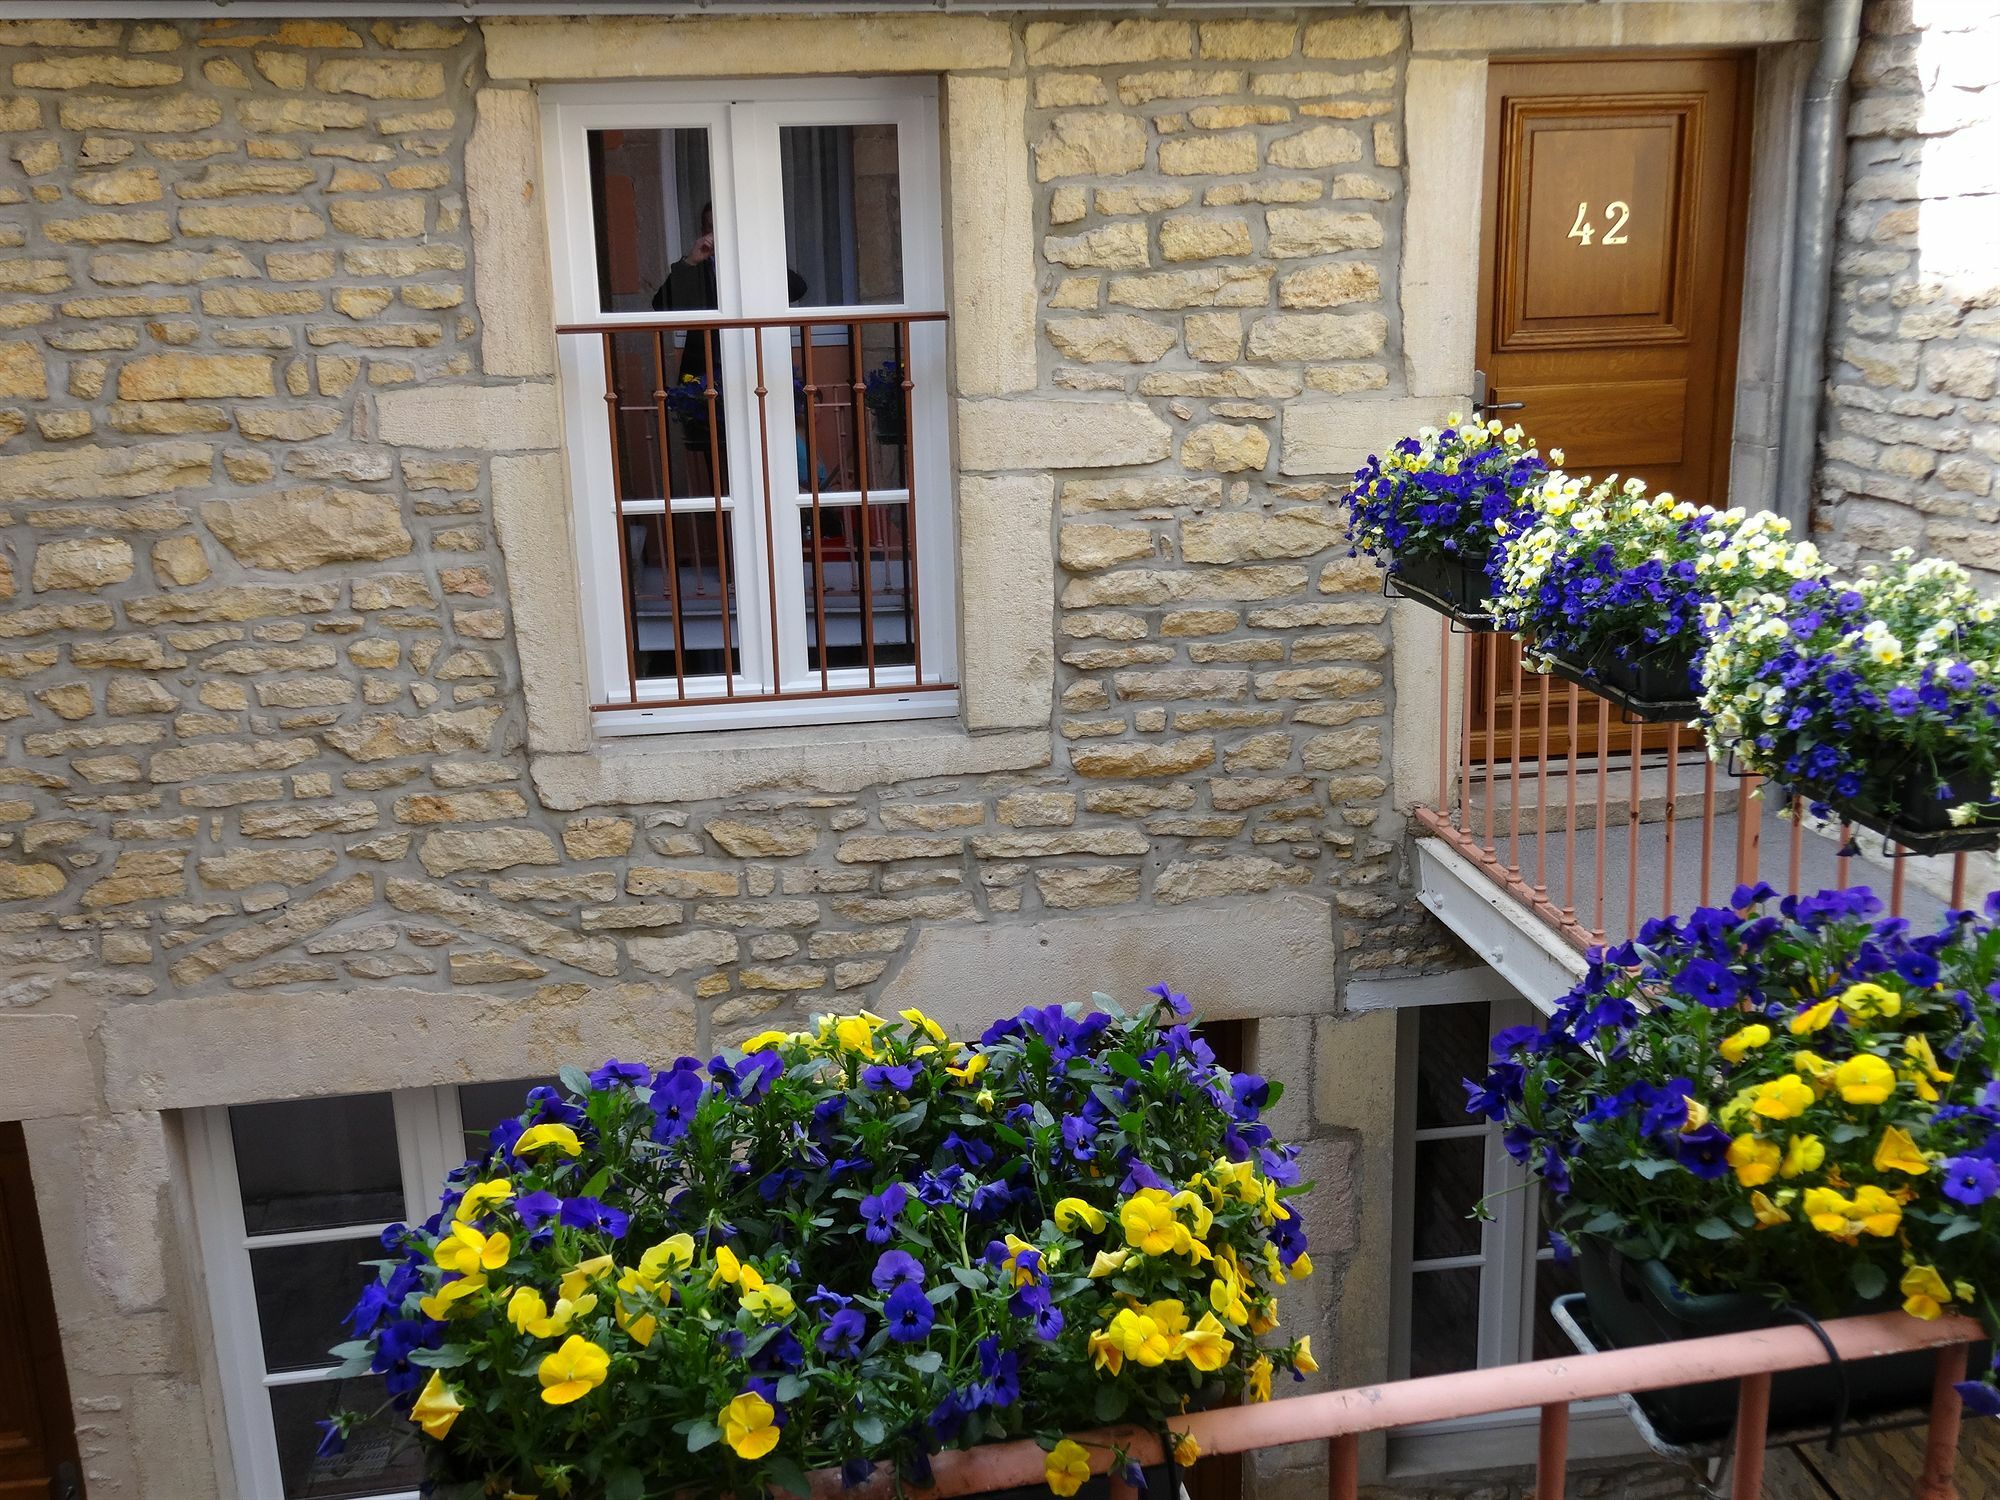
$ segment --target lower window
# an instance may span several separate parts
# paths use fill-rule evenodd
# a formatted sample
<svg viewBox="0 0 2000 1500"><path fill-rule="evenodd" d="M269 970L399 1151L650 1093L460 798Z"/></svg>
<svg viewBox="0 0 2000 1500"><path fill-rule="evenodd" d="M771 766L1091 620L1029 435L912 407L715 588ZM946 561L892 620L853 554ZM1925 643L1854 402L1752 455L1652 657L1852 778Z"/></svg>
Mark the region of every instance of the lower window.
<svg viewBox="0 0 2000 1500"><path fill-rule="evenodd" d="M231 1454L240 1495L265 1500L416 1500L423 1477L421 1453L390 1415L351 1433L339 1452L322 1452L321 1420L340 1410L371 1411L387 1396L378 1377L335 1379L328 1350L346 1337L341 1321L363 1286L362 1261L381 1257L380 1235L389 1224L420 1220L432 1213L445 1172L481 1147L492 1126L521 1108L531 1080L232 1106L199 1112L189 1120L189 1145L200 1242L217 1342Z"/></svg>

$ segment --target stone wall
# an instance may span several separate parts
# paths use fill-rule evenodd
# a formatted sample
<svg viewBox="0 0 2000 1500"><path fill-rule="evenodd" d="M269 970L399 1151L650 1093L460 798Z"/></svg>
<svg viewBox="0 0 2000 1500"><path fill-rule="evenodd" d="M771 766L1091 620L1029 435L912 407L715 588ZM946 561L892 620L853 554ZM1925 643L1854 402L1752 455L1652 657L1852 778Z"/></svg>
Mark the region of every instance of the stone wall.
<svg viewBox="0 0 2000 1500"><path fill-rule="evenodd" d="M1993 492L2000 456L2000 195L2000 7L1987 0L1869 0L1848 113L1849 161L1829 330L1829 394L1815 529L1836 560L1877 557L1901 545L1964 563L1990 588L2000 585L2000 498Z"/></svg>
<svg viewBox="0 0 2000 1500"><path fill-rule="evenodd" d="M530 414L543 390L483 326L523 262L481 259L467 148L492 91L478 28L422 21L0 22L0 591L0 1068L31 1131L93 1494L198 1495L217 1467L209 1349L173 1110L240 1099L447 1083L636 1048L664 1057L827 1007L911 1003L970 1024L1012 983L1073 996L1170 977L1254 1025L1252 1063L1292 1083L1279 1128L1309 1144L1320 1265L1299 1318L1325 1330L1349 1270L1382 1296L1386 1202L1388 1107L1377 1080L1384 1020L1334 1020L1340 983L1442 959L1442 939L1410 903L1388 773L1388 628L1374 573L1345 559L1328 478L1405 419L1394 317L1404 20L1391 12L1307 18L995 24L1029 102L1025 132L1006 150L1040 245L1037 383L960 424L964 484L1039 487L1047 535L995 539L1050 556L1047 647L1060 661L1043 769L803 793L795 781L724 800L552 809L536 793L513 609L544 559L502 556L493 518L525 427L435 429L416 419L442 391Z"/></svg>

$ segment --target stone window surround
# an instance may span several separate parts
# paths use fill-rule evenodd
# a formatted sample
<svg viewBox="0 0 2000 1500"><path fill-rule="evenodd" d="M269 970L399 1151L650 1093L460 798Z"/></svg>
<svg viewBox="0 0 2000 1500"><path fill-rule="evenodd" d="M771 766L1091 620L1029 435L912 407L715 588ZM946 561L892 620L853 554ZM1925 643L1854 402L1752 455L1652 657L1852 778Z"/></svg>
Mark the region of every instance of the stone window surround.
<svg viewBox="0 0 2000 1500"><path fill-rule="evenodd" d="M563 418L552 333L555 317L543 208L532 187L541 180L542 133L535 84L612 80L903 73L942 74L948 294L954 392L961 399L1031 392L1037 383L1032 198L1024 159L1026 79L993 75L1015 64L1012 30L1004 21L962 16L773 18L634 18L606 25L534 20L485 22L490 87L480 90L466 166L477 302L484 326L485 374L534 384L472 388L472 399L507 416L479 422L497 450L558 449ZM560 451L532 451L493 459L493 505L500 546L509 563L533 776L544 803L556 809L714 798L775 786L842 792L909 777L1037 768L1051 762L1054 701L1052 481L1044 475L960 477L957 488L961 709L958 719L739 730L687 738L595 739L581 673L581 615L566 477ZM952 193L952 181L978 182L979 191Z"/></svg>
<svg viewBox="0 0 2000 1500"><path fill-rule="evenodd" d="M1778 427L1784 394L1782 361L1784 299L1750 295L1756 287L1787 284L1793 210L1798 109L1811 61L1818 17L1809 0L1667 0L1660 4L1609 0L1588 5L1412 5L1412 48L1405 93L1407 195L1400 280L1405 374L1411 399L1443 411L1468 405L1476 350L1479 261L1464 248L1480 245L1488 63L1494 59L1645 55L1648 50L1743 49L1755 54L1751 131L1751 182L1731 472L1731 504L1773 508ZM1413 603L1392 604L1392 765L1394 806L1401 812L1435 799L1442 744L1455 744L1466 692L1456 652L1439 661L1437 616ZM1448 681L1441 705L1439 670ZM1560 435L1539 435L1559 447Z"/></svg>

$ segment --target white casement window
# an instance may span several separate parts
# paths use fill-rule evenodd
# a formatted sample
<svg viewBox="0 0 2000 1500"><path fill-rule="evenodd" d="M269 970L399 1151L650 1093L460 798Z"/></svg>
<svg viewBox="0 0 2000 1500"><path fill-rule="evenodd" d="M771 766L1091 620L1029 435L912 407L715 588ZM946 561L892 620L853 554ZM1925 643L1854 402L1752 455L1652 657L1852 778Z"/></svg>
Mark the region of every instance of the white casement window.
<svg viewBox="0 0 2000 1500"><path fill-rule="evenodd" d="M334 1379L330 1348L348 1337L341 1324L368 1276L360 1262L385 1257L379 1235L391 1223L421 1221L435 1211L444 1175L481 1145L495 1122L519 1112L532 1080L234 1106L202 1111L188 1117L188 1146L203 1268L209 1295L236 1493L248 1500L416 1500L423 1477L422 1454L393 1413L352 1434L341 1452L321 1455L319 1421L338 1411L374 1411L386 1394L378 1377Z"/></svg>
<svg viewBox="0 0 2000 1500"><path fill-rule="evenodd" d="M958 710L936 84L902 79L556 87L543 94L551 244L590 696L600 734L943 716Z"/></svg>
<svg viewBox="0 0 2000 1500"><path fill-rule="evenodd" d="M1544 1018L1525 1000L1428 1004L1403 1011L1398 1028L1399 1125L1395 1262L1400 1269L1392 1338L1392 1378L1418 1377L1511 1364L1576 1352L1548 1311L1554 1297L1580 1289L1575 1267L1556 1264L1542 1221L1538 1187L1504 1150L1501 1127L1467 1112L1463 1079L1483 1077L1494 1031ZM1413 1475L1490 1468L1534 1459L1536 1414L1531 1410L1428 1424L1391 1435L1391 1474ZM1633 1427L1614 1402L1578 1403L1573 1412L1571 1457L1603 1456L1634 1451ZM1492 1216L1482 1221L1468 1217L1484 1197Z"/></svg>

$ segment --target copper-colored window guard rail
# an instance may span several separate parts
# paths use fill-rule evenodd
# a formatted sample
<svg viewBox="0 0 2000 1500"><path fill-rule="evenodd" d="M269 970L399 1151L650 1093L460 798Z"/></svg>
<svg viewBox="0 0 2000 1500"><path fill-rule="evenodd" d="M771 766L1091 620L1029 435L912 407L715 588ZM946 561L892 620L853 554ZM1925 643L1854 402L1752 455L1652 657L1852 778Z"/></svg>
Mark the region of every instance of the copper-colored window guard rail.
<svg viewBox="0 0 2000 1500"><path fill-rule="evenodd" d="M1503 734L1495 706L1505 681L1498 651L1476 652L1474 635L1443 620L1439 678L1438 781L1432 801L1413 810L1422 831L1444 841L1579 950L1635 934L1644 921L1726 902L1735 886L1765 881L1782 891L1853 885L1857 829L1843 824L1831 859L1808 845L1802 806L1794 800L1788 828L1766 832L1760 777L1732 774L1703 753L1699 771L1680 762L1705 746L1698 726L1661 724L1665 755L1641 750L1640 726L1631 725L1627 749L1613 749L1612 730L1623 710L1572 682L1527 670L1516 655L1511 665L1512 732ZM1890 854L1886 904L1891 915L1911 915L1907 852L1897 846ZM1663 816L1647 817L1643 763L1650 755L1664 776ZM1963 852L1952 856L1949 905L1964 908L1971 861ZM1684 773L1700 778L1699 814L1678 817ZM1487 711L1477 727L1470 707L1480 680ZM1787 844L1782 868L1763 847L1774 836ZM1619 778L1629 778L1622 809L1612 801ZM1642 861L1642 826L1656 831ZM1693 853L1696 870L1679 870Z"/></svg>
<svg viewBox="0 0 2000 1500"><path fill-rule="evenodd" d="M623 621L626 698L592 703L595 712L861 697L953 689L954 681L925 679L918 574L917 402L911 355L911 326L946 321L945 312L896 312L773 318L677 317L559 325L558 336L595 337L601 344ZM779 650L780 580L773 509L770 392L762 333L789 331L800 350L801 369L783 372L794 381L802 448L802 500L809 491L811 524L811 638L818 651L817 687L787 687ZM722 413L723 387L717 380L720 334L747 330L754 376L757 500L763 512L762 605L767 614L769 676L761 687L739 663L740 643L731 638L732 598L748 602L745 592L731 585L732 531L723 454L730 439ZM646 398L655 428L663 506L660 536L665 605L670 625L673 696L642 696L641 648L635 622L638 598L628 532L626 446L620 419L639 409L634 397ZM674 523L696 512L675 506L670 475L671 432L676 421L691 430L708 456L710 535L694 534L691 545L712 544L719 593L720 673L690 668L689 624L693 615ZM894 331L893 369L900 376L903 497L870 507L869 444L873 429L861 330L886 326ZM826 513L852 508L858 519L859 634L867 682L835 682L828 618ZM881 513L900 510L909 663L878 663L874 563L877 532L894 524ZM852 450L857 501L822 507L822 412L851 413L856 427L838 446ZM843 329L848 334L844 368L815 368L814 329ZM641 360L650 349L651 380L636 391L621 383L620 341L637 339ZM702 352L698 383L690 392L667 374L678 339ZM689 693L689 678L720 676L721 693ZM693 402L693 417L673 410Z"/></svg>
<svg viewBox="0 0 2000 1500"><path fill-rule="evenodd" d="M1734 1500L1760 1500L1773 1373L1827 1363L1827 1353L1811 1329L1787 1326L1428 1377L1188 1414L1169 1421L1172 1431L1193 1434L1204 1454L1231 1453L1317 1441L1328 1443L1328 1500L1357 1500L1360 1436L1455 1418L1530 1408L1540 1410L1535 1500L1564 1500L1570 1404L1707 1381L1737 1380L1739 1394L1729 1492ZM1924 1467L1908 1492L1916 1500L1959 1500L1954 1472L1963 1409L1954 1385L1965 1378L1969 1345L1984 1336L1978 1324L1952 1315L1928 1323L1896 1311L1833 1320L1821 1326L1843 1362L1929 1349L1937 1351ZM1043 1483L1044 1453L1034 1441L1017 1441L938 1455L930 1489L900 1488L914 1500L967 1495ZM1110 1472L1114 1446L1146 1465L1162 1462L1158 1436L1129 1428L1080 1435L1096 1473ZM813 1500L890 1500L900 1487L885 1465L859 1488L845 1488L838 1469L811 1475ZM1135 1500L1134 1491L1111 1471L1110 1500Z"/></svg>

